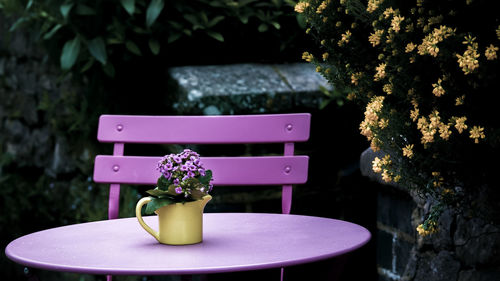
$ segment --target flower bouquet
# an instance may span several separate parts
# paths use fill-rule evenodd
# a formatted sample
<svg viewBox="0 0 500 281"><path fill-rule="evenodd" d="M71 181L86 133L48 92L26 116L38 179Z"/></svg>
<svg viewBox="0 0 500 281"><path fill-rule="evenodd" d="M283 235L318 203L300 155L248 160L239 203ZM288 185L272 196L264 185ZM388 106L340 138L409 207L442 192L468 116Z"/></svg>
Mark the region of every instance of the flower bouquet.
<svg viewBox="0 0 500 281"><path fill-rule="evenodd" d="M212 179L212 171L204 168L198 153L189 149L185 149L184 151L178 154L172 154L166 155L158 162L157 167L161 174L158 179L156 188L146 191L152 198L146 207L145 214L151 214L156 210L164 206L177 203L183 203L200 200L212 191L213 185L210 183Z"/></svg>

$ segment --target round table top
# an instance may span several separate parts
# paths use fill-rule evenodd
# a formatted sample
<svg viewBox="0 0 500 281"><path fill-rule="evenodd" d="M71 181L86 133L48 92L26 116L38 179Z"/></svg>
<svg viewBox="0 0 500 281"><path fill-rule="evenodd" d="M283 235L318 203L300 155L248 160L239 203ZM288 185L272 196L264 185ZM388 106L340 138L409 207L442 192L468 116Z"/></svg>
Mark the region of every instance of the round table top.
<svg viewBox="0 0 500 281"><path fill-rule="evenodd" d="M192 245L174 246L161 244L141 227L135 217L70 225L37 232L16 239L7 246L5 252L10 259L25 266L49 270L91 274L134 275L201 274L283 267L316 261L341 255L357 249L367 243L371 236L369 231L358 225L344 221L319 217L292 215L251 213L204 213L204 231L202 243ZM143 218L153 229L157 229L158 221L155 215Z"/></svg>

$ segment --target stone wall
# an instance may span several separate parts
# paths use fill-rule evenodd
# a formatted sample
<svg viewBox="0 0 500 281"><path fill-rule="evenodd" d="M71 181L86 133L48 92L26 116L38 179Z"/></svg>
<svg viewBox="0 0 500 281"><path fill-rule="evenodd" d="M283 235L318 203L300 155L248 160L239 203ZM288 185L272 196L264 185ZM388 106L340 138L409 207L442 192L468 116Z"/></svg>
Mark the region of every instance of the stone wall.
<svg viewBox="0 0 500 281"><path fill-rule="evenodd" d="M439 232L425 237L419 236L415 230L428 213L432 203L393 184L386 184L381 180L380 175L373 172L371 163L376 156L381 157L381 152L374 153L371 149L367 149L361 156L360 162L362 174L378 182L377 211L377 231L375 235L377 246L377 264L379 280L449 281L487 281L500 280L500 227L476 217L470 217L452 210L445 210L439 221Z"/></svg>

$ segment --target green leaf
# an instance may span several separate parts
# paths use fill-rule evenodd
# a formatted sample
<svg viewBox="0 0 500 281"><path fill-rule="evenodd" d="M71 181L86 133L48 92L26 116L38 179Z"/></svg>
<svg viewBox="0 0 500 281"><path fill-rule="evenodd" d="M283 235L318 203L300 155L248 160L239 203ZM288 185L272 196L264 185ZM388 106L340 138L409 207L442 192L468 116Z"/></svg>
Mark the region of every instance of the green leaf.
<svg viewBox="0 0 500 281"><path fill-rule="evenodd" d="M302 14L297 14L296 17L297 22L299 26L301 29L305 29L307 26L306 19L304 15Z"/></svg>
<svg viewBox="0 0 500 281"><path fill-rule="evenodd" d="M152 199L146 206L145 214L153 214L155 210L156 210L162 207L175 203L172 199L168 198L152 198Z"/></svg>
<svg viewBox="0 0 500 281"><path fill-rule="evenodd" d="M135 8L135 0L120 0L122 7L126 10L128 14L132 16L134 14Z"/></svg>
<svg viewBox="0 0 500 281"><path fill-rule="evenodd" d="M205 176L200 176L198 179L201 184L205 185L205 186L209 184L212 178L212 171L210 170L206 170L205 173L206 173Z"/></svg>
<svg viewBox="0 0 500 281"><path fill-rule="evenodd" d="M268 29L268 25L267 25L263 23L259 25L258 30L260 32L266 32Z"/></svg>
<svg viewBox="0 0 500 281"><path fill-rule="evenodd" d="M22 18L17 19L15 23L10 27L9 32L11 32L17 29L22 23L27 21L28 19L24 17L20 17Z"/></svg>
<svg viewBox="0 0 500 281"><path fill-rule="evenodd" d="M164 7L164 1L162 0L152 0L148 6L146 13L146 25L148 28L151 27L156 20L160 14Z"/></svg>
<svg viewBox="0 0 500 281"><path fill-rule="evenodd" d="M319 107L320 110L322 110L329 105L332 100L330 99L326 99L322 101Z"/></svg>
<svg viewBox="0 0 500 281"><path fill-rule="evenodd" d="M60 59L60 64L62 69L65 70L69 70L75 63L78 57L80 49L80 40L78 36L73 39L68 41L64 44Z"/></svg>
<svg viewBox="0 0 500 281"><path fill-rule="evenodd" d="M102 68L103 70L106 75L112 78L114 78L115 74L115 69L113 65L109 62L102 66Z"/></svg>
<svg viewBox="0 0 500 281"><path fill-rule="evenodd" d="M74 3L65 3L60 6L60 12L65 20L68 16L72 7L73 7Z"/></svg>
<svg viewBox="0 0 500 281"><path fill-rule="evenodd" d="M158 197L162 197L167 195L171 195L168 192L168 191L161 190L157 188L150 190L148 190L145 192L153 196Z"/></svg>
<svg viewBox="0 0 500 281"><path fill-rule="evenodd" d="M98 60L98 61L104 65L107 63L107 57L106 46L104 40L100 37L96 37L88 42L88 48L93 57Z"/></svg>
<svg viewBox="0 0 500 281"><path fill-rule="evenodd" d="M95 59L94 58L90 58L86 64L81 68L80 73L84 73L85 72L92 67L95 61Z"/></svg>
<svg viewBox="0 0 500 281"><path fill-rule="evenodd" d="M180 33L173 33L169 35L168 38L168 42L169 44L173 42L174 42L180 38L182 34Z"/></svg>
<svg viewBox="0 0 500 281"><path fill-rule="evenodd" d="M218 16L209 21L207 25L209 28L214 26L225 18L224 16Z"/></svg>
<svg viewBox="0 0 500 281"><path fill-rule="evenodd" d="M24 9L29 10L30 9L34 1L33 0L29 0L27 3L26 8Z"/></svg>
<svg viewBox="0 0 500 281"><path fill-rule="evenodd" d="M154 39L150 39L149 42L149 46L151 51L154 55L158 55L160 51L160 45L158 41Z"/></svg>
<svg viewBox="0 0 500 281"><path fill-rule="evenodd" d="M249 19L249 15L242 15L240 16L240 20L243 24L247 24Z"/></svg>
<svg viewBox="0 0 500 281"><path fill-rule="evenodd" d="M63 25L62 24L58 24L54 26L49 32L45 33L45 35L43 37L44 40L47 40L51 38Z"/></svg>
<svg viewBox="0 0 500 281"><path fill-rule="evenodd" d="M202 21L204 26L207 26L208 24L208 18L205 12L202 11L200 14L200 17Z"/></svg>
<svg viewBox="0 0 500 281"><path fill-rule="evenodd" d="M91 8L88 6L82 4L78 4L76 8L76 14L81 15L87 16L91 15L95 15L96 14L95 10Z"/></svg>
<svg viewBox="0 0 500 281"><path fill-rule="evenodd" d="M191 14L187 14L183 16L186 20L190 22L193 26L195 25L199 25L199 22L196 16Z"/></svg>
<svg viewBox="0 0 500 281"><path fill-rule="evenodd" d="M208 35L213 38L221 42L224 42L224 38L220 33L212 31L207 31L207 35Z"/></svg>
<svg viewBox="0 0 500 281"><path fill-rule="evenodd" d="M127 41L125 45L128 50L132 53L136 55L141 56L142 54L139 48L135 43L131 41Z"/></svg>
<svg viewBox="0 0 500 281"><path fill-rule="evenodd" d="M160 176L157 181L157 187L161 190L167 190L168 188L172 183L172 182L168 180L168 179L163 176Z"/></svg>
<svg viewBox="0 0 500 281"><path fill-rule="evenodd" d="M281 26L280 25L278 22L272 21L271 24L278 30L279 30Z"/></svg>

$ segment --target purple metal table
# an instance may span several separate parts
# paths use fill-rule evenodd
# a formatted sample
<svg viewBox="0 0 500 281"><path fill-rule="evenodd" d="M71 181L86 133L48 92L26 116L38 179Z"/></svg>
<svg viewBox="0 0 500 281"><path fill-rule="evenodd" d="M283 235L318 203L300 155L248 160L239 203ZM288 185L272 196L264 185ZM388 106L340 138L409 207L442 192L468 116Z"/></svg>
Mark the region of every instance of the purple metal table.
<svg viewBox="0 0 500 281"><path fill-rule="evenodd" d="M204 241L199 244L183 246L171 246L160 244L150 235L143 230L135 217L70 225L37 232L16 239L7 246L5 252L10 259L25 266L55 271L91 274L136 275L203 274L284 267L316 261L341 255L359 248L368 242L371 236L369 231L359 225L339 220L318 217L276 214L236 213L209 213L204 215ZM146 223L157 229L157 221L156 216L145 217Z"/></svg>

